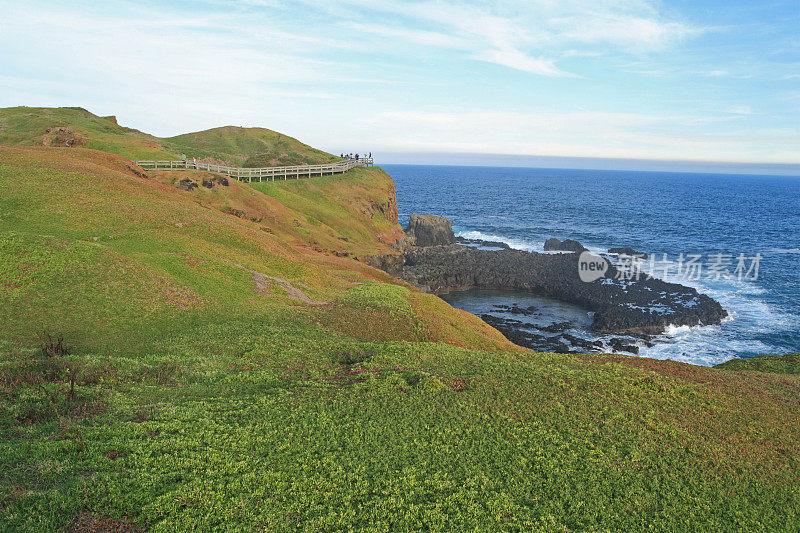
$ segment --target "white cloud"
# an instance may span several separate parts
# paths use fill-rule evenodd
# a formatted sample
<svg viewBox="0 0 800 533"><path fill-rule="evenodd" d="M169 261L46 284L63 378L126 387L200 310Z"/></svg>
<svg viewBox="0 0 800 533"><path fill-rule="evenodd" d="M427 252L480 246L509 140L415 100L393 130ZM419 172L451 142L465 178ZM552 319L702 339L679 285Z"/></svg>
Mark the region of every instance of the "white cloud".
<svg viewBox="0 0 800 533"><path fill-rule="evenodd" d="M738 106L733 106L727 109L727 113L738 115L750 115L754 112L751 107L746 105L736 105Z"/></svg>
<svg viewBox="0 0 800 533"><path fill-rule="evenodd" d="M441 32L422 30L363 23L353 23L349 26L357 32L368 33L380 36L382 38L394 38L418 45L458 49L464 49L469 47L469 42L462 38L456 36Z"/></svg>
<svg viewBox="0 0 800 533"><path fill-rule="evenodd" d="M696 123L704 121L701 117L582 111L563 113L548 112L534 113L521 113L486 111L441 112L393 111L362 119L352 125L351 134L357 139L364 131L379 132L380 143L369 143L375 150L394 151L444 152L575 157L637 158L711 161L800 163L800 153L795 149L800 143L800 129L760 130L757 135L764 143L753 143L752 132L735 130L712 134L697 130Z"/></svg>
<svg viewBox="0 0 800 533"><path fill-rule="evenodd" d="M599 0L595 2L576 0L521 0L498 3L472 2L373 0L340 0L328 4L329 13L348 12L341 6L390 14L397 26L375 25L374 20L365 20L358 26L366 31L414 44L461 49L468 57L543 76L564 76L569 74L555 64L560 57L589 56L598 55L597 45L607 46L617 52L639 54L662 49L704 30L679 21L669 20L659 13L655 3L645 0ZM585 50L571 49L565 53L564 48L582 46ZM420 24L428 28L419 30Z"/></svg>
<svg viewBox="0 0 800 533"><path fill-rule="evenodd" d="M260 125L280 130L315 145L369 146L403 150L609 157L727 159L798 162L800 137L791 129L781 136L768 129L755 133L754 128L790 124L799 98L789 83L771 102L767 93L742 101L734 91L710 93L722 86L733 87L753 67L744 63L698 60L677 53L671 61L658 61L658 55L703 30L663 13L656 0L509 0L505 2L364 0L309 1L306 10L281 2L251 0L248 7L224 0L207 0L205 8L188 13L144 1L135 3L115 2L73 6L42 0L41 5L0 0L3 21L0 43L0 105L81 105L101 114L117 114L122 122L162 136L224 124ZM576 88L562 80L543 82L523 75L505 76L502 68L486 69L485 63L549 78L586 75ZM663 77L657 83L634 76L633 72ZM667 109L692 109L679 116L667 116ZM571 111L579 105L608 112ZM697 85L686 91L687 73ZM758 114L744 104L758 101ZM463 80L478 75L474 88ZM610 112L630 109L649 112Z"/></svg>
<svg viewBox="0 0 800 533"><path fill-rule="evenodd" d="M474 58L483 61L500 65L525 72L546 76L559 77L567 76L576 77L575 75L563 71L557 68L553 59L536 58L529 56L518 50L513 48L505 49L493 49L473 55Z"/></svg>

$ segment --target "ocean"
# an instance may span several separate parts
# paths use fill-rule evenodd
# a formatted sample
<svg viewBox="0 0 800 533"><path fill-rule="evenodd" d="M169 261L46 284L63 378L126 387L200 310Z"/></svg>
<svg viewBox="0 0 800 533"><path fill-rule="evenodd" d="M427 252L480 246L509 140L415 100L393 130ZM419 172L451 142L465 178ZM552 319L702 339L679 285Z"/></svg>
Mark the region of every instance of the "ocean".
<svg viewBox="0 0 800 533"><path fill-rule="evenodd" d="M451 219L456 235L504 242L517 249L541 252L546 238L574 239L598 253L620 245L647 254L656 277L694 287L719 301L730 315L721 325L671 328L656 338L652 348L642 344L639 355L711 366L735 357L800 352L800 177L649 172L444 166L382 165L396 181L400 220L405 226L409 213L441 215ZM453 305L479 315L483 313L509 318L502 305L536 306L539 323L571 322L571 333L590 339L597 338L589 330L591 319L584 310L528 294L471 290L442 296ZM691 260L696 268L685 268Z"/></svg>

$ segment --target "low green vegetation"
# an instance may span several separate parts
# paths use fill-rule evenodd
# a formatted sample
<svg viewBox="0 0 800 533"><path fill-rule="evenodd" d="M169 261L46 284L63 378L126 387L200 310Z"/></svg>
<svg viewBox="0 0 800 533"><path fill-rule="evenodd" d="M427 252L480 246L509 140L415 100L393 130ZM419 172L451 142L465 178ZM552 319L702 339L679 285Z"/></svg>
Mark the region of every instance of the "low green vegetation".
<svg viewBox="0 0 800 533"><path fill-rule="evenodd" d="M784 356L776 355L764 355L748 359L744 359L734 358L715 367L729 370L746 371L754 371L789 374L800 374L800 354L789 354Z"/></svg>
<svg viewBox="0 0 800 533"><path fill-rule="evenodd" d="M131 128L122 127L117 124L115 117L99 117L80 107L48 108L15 107L0 109L0 144L31 146L63 146L66 142L73 146L82 146L121 155L132 160L161 159L177 159L177 155L163 147L159 139ZM56 142L59 128L67 128L61 134L61 143Z"/></svg>
<svg viewBox="0 0 800 533"><path fill-rule="evenodd" d="M320 164L336 161L338 158L304 144L291 137L263 128L245 128L229 126L165 138L164 145L176 153L184 153L196 158L207 157L238 166L254 167L285 166L307 164Z"/></svg>
<svg viewBox="0 0 800 533"><path fill-rule="evenodd" d="M478 319L396 281L358 260L369 253L386 252L398 232L393 181L379 169L362 169L337 176L250 185L236 182L184 191L174 187L178 176L202 183L204 172L138 174L124 158L83 148L0 146L0 473L0 529L5 531L200 530L241 531L437 530L522 531L622 530L796 530L800 520L800 424L797 417L798 375L735 371L615 355L580 356L533 353L515 346Z"/></svg>
<svg viewBox="0 0 800 533"><path fill-rule="evenodd" d="M155 137L130 128L119 126L114 117L99 117L82 108L73 107L61 108L41 108L17 107L0 109L0 144L13 144L29 146L62 146L65 139L73 146L84 146L123 156L132 160L177 160L184 156L239 166L254 167L332 163L339 158L304 144L293 138L264 128L245 128L229 126L164 138ZM61 131L60 144L55 137L57 128L69 128L73 132Z"/></svg>

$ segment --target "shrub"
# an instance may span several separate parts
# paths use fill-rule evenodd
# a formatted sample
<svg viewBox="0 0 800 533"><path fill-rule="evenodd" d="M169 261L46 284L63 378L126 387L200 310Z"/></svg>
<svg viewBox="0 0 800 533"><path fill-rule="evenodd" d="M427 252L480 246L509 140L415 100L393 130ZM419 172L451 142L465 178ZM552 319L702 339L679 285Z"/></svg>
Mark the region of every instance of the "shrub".
<svg viewBox="0 0 800 533"><path fill-rule="evenodd" d="M336 361L341 364L350 365L361 363L377 355L377 351L373 348L360 346L356 346L352 347L348 347L339 351L335 357Z"/></svg>
<svg viewBox="0 0 800 533"><path fill-rule="evenodd" d="M40 345L41 349L45 356L50 357L58 357L70 355L71 353L70 349L65 346L63 337L59 337L55 340L46 330L42 332Z"/></svg>

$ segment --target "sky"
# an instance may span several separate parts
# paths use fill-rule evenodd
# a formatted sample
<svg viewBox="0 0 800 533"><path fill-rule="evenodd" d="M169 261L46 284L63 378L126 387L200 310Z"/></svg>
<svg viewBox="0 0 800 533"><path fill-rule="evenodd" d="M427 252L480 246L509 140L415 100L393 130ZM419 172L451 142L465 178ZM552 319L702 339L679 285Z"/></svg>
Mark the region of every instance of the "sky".
<svg viewBox="0 0 800 533"><path fill-rule="evenodd" d="M277 130L332 153L372 151L379 162L493 163L574 166L608 158L654 168L644 160L681 161L714 171L713 161L728 170L768 169L772 172L800 174L800 1L507 0L503 2L362 0L288 1L254 0L62 2L0 0L0 106L81 106L99 115L117 115L119 123L164 137L224 125L259 126Z"/></svg>

